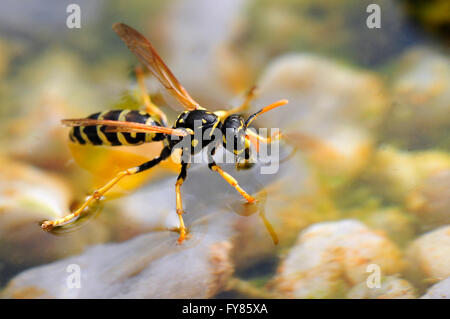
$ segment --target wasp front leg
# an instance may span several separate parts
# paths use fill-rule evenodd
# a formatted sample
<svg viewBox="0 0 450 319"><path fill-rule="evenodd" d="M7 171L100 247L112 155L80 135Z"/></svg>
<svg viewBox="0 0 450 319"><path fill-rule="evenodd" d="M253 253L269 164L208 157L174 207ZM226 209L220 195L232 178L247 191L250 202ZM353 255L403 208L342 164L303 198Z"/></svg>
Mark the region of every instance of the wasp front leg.
<svg viewBox="0 0 450 319"><path fill-rule="evenodd" d="M208 165L209 169L215 172L219 173L220 176L233 187L244 197L247 202L251 204L256 202L256 199L249 194L240 186L235 178L228 173L224 171L221 167L217 165L213 158L213 156L215 153L215 147L212 147L208 148Z"/></svg>
<svg viewBox="0 0 450 319"><path fill-rule="evenodd" d="M281 132L277 132L267 138L262 136L250 129L246 129L246 134L250 141L255 145L256 145L258 151L259 145L258 147L259 142L262 142L266 144L269 144L276 141L280 140L282 137Z"/></svg>
<svg viewBox="0 0 450 319"><path fill-rule="evenodd" d="M248 203L252 203L256 202L256 199L250 195L240 186L235 178L226 172L219 166L214 162L209 164L209 168L213 171L214 171L220 174L222 178L238 191L245 199Z"/></svg>
<svg viewBox="0 0 450 319"><path fill-rule="evenodd" d="M293 157L300 148L300 146L294 146L285 135L283 136L281 132L274 133L272 136L266 138L249 129L246 132L246 139L251 142L254 146L257 152L259 152L259 143L261 142L267 144L280 140L282 140L293 147L289 155L284 158L279 160L279 163L283 163ZM302 144L305 149L309 147L321 147L325 148L327 146L323 146L323 144L316 139L306 135L302 134L297 134L295 138L296 142L304 143ZM240 167L246 168L245 165L241 165Z"/></svg>

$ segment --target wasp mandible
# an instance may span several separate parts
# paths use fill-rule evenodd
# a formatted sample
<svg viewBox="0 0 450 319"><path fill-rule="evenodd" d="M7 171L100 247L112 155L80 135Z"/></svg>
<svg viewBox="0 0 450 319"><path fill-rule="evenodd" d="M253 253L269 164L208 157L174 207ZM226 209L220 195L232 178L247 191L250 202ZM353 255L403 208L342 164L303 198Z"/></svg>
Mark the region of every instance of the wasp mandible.
<svg viewBox="0 0 450 319"><path fill-rule="evenodd" d="M43 221L41 225L42 229L49 231L55 227L69 223L77 219L92 202L100 199L116 184L125 177L150 169L169 157L180 141L189 137L191 141L191 147L182 149L183 154L181 162L181 169L175 185L176 195L176 210L179 220L179 234L178 243L182 243L185 239L187 230L183 220L183 209L181 193L181 186L186 179L191 157L208 147L208 168L217 173L240 193L247 203L253 203L257 200L245 191L239 184L236 179L226 172L214 161L213 156L217 147L221 144L229 151L235 155L236 160L243 159L239 168L250 168L250 147L252 141L269 143L274 139L279 139L279 135L267 138L263 137L248 129L251 122L258 116L268 111L287 103L287 100L280 100L261 109L246 120L238 113L248 108L250 101L254 95L254 90L250 90L243 104L233 109L210 112L193 99L176 78L160 57L150 42L140 33L126 24L115 23L113 29L138 59L156 78L159 82L186 110L178 116L172 128L167 125L167 117L158 107L151 102L148 94L144 93L144 103L147 111L127 110L113 110L96 113L86 118L61 120L64 125L71 127L69 136L72 142L81 144L104 145L114 146L123 145L139 145L143 143L161 141L165 144L159 156L138 166L121 171L110 181L92 193L82 205L72 213L59 219ZM224 139L220 141L204 138L200 141L192 138L198 129L202 132L219 130ZM142 69L137 68L136 73L139 85L145 93ZM226 141L231 130L234 144ZM171 138L175 136L179 139Z"/></svg>

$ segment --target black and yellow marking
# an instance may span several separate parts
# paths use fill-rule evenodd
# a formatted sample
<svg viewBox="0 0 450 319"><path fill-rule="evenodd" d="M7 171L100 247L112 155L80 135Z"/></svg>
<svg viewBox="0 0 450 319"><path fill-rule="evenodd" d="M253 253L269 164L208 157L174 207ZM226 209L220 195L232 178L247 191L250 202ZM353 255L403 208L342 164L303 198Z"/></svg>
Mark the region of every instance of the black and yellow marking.
<svg viewBox="0 0 450 319"><path fill-rule="evenodd" d="M248 140L247 128L258 116L279 106L286 104L288 100L280 100L265 107L251 116L244 122L242 116L234 114L248 109L250 101L255 96L254 87L250 90L242 106L227 111L220 110L213 113L200 106L188 93L175 77L159 56L149 41L139 32L124 24L117 23L112 26L114 30L129 48L165 88L167 92L177 99L187 110L180 115L172 129L167 126L166 116L157 106L152 103L145 86L143 73L141 67L136 67L136 74L146 112L131 110L115 110L96 113L91 115L87 119L67 119L62 122L73 126L68 137L75 143L84 144L116 146L121 145L139 145L146 142L163 141L164 147L159 156L138 166L121 171L107 183L92 193L82 205L72 213L61 218L42 222L41 227L46 231L72 222L83 215L92 202L101 200L108 191L124 178L141 172L150 169L169 157L177 145L177 141L169 138L173 135L188 139L200 129L201 137L191 141L191 147L183 148L183 153L187 148L190 156L195 154L208 145L208 165L211 170L216 172L245 198L248 204L255 203L256 199L248 193L238 184L237 180L215 163L213 159L215 148L220 142L204 136L204 132L211 130L210 137L218 131L224 132L228 129L232 129L234 146L224 136L222 141L226 149L234 153L236 159L243 154L246 161L250 158L250 144ZM183 220L183 208L181 194L181 186L186 178L190 159L181 165L181 170L176 183L176 210L180 222L178 243L182 243L188 233ZM278 240L267 220L261 213L264 222L276 244ZM114 123L114 121L136 123L132 125L121 123ZM164 129L155 130L155 126L164 125ZM257 140L263 140L262 136L257 136ZM138 124L148 124L146 128ZM119 126L131 129L124 129L120 130ZM131 130L138 127L143 130Z"/></svg>
<svg viewBox="0 0 450 319"><path fill-rule="evenodd" d="M265 138L247 129L248 125L259 115L286 103L286 101L282 100L267 106L245 120L241 115L232 114L224 118L219 115L227 113L219 111L214 113L203 110L186 111L179 115L173 128L185 130L192 139L189 147L182 149L190 155L196 154L206 146L212 151L208 154L208 166L210 170L216 172L242 196L249 205L257 202L256 198L249 194L241 187L236 179L216 164L213 158L215 147L221 143L226 149L234 154L237 169L248 169L254 165L251 161L251 147L250 137L266 143L279 138L279 135ZM106 145L112 146L121 145L139 145L146 142L163 141L164 147L160 155L156 158L141 165L118 173L116 177L92 194L81 207L71 214L55 220L43 222L42 228L48 230L76 220L93 201L101 199L117 182L126 176L135 174L151 168L157 165L163 160L168 158L178 143L178 139L169 139L169 135L155 132L144 133L138 132L107 131L108 126L102 125L72 127L69 137L73 142L81 144ZM92 119L138 123L156 126L162 126L159 122L154 120L147 112L132 110L113 110L93 114L87 118ZM181 194L181 187L187 176L187 171L190 161L182 162L180 173L175 184L176 196L176 210L179 220L179 235L178 244L186 240L187 230L183 218L183 206ZM218 129L222 134L222 141L217 141L210 139L203 133L211 129L210 136ZM276 243L277 241L272 228L263 217L264 222ZM199 129L200 139L196 136Z"/></svg>
<svg viewBox="0 0 450 319"><path fill-rule="evenodd" d="M246 127L243 119L240 115L234 114L226 118L222 127L223 141L223 145L228 151L232 152L236 155L240 155L244 150L247 146L245 137L245 133ZM227 141L227 138L231 136L233 139L233 141Z"/></svg>
<svg viewBox="0 0 450 319"><path fill-rule="evenodd" d="M185 162L181 162L182 166L175 185L176 197L176 212L178 216L179 220L179 231L180 235L178 241L178 243L182 243L186 237L186 229L184 221L182 216L184 212L183 209L182 199L181 194L181 187L183 184L187 176L187 169L189 165L189 164Z"/></svg>
<svg viewBox="0 0 450 319"><path fill-rule="evenodd" d="M136 133L124 132L106 132L107 126L103 125L98 125L94 126L77 126L72 128L69 134L70 141L83 145L87 144L96 145L118 146L121 145L139 145L147 142L160 141L164 140L165 136L161 133L144 133L140 132ZM150 114L142 111L132 110L109 110L92 114L87 118L92 119L105 120L122 121L161 126L161 124L153 119Z"/></svg>

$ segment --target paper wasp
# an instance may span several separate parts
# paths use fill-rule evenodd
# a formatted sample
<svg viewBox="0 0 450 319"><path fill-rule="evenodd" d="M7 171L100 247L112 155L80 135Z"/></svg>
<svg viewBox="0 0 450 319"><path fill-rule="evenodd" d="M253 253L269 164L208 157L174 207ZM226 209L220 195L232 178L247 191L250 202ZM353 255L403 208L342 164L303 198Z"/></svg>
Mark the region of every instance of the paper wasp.
<svg viewBox="0 0 450 319"><path fill-rule="evenodd" d="M287 103L287 100L281 100L263 108L245 120L238 112L245 110L254 94L252 89L243 104L231 110L223 110L211 112L199 105L178 81L160 57L150 42L142 35L131 27L121 23L115 23L113 29L140 61L156 78L159 82L186 110L179 115L173 127L168 127L166 115L155 105L151 101L149 96L146 92L141 68L137 68L136 73L140 87L144 93L144 103L146 107L146 112L133 110L115 110L92 114L86 118L61 120L63 124L72 127L69 137L73 142L81 144L106 145L112 146L121 145L138 145L148 142L162 141L165 145L159 156L138 166L121 171L114 178L94 192L76 211L62 218L44 221L41 225L42 229L49 231L55 227L69 223L77 219L92 202L98 200L123 178L150 169L169 157L181 139L192 138L197 130L203 132L210 129L212 133L218 129L223 137L221 141L203 138L203 133L201 141L192 139L189 147L182 150L188 157L181 160L181 169L175 185L176 195L176 209L179 219L179 236L178 243L182 243L186 236L186 227L182 218L183 208L180 188L187 176L191 156L198 154L204 147L208 148L208 165L211 170L216 172L240 193L245 198L246 202L252 204L257 200L246 192L233 177L216 164L212 156L218 146L222 143L226 150L235 154L236 161L241 160L237 165L241 168L250 168L249 158L251 142L261 142L270 143L273 138L279 138L279 136L265 138L247 129L251 122L258 116L270 110ZM226 139L227 133L231 130L234 141L231 143ZM171 137L178 136L178 140Z"/></svg>

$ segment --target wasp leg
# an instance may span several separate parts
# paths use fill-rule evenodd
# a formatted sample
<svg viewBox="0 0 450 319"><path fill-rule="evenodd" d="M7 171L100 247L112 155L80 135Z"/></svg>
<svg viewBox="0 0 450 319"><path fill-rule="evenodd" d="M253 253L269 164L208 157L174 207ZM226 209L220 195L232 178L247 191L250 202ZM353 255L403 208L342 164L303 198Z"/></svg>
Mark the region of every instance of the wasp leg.
<svg viewBox="0 0 450 319"><path fill-rule="evenodd" d="M232 176L226 172L219 166L216 164L213 158L214 155L216 150L216 147L212 145L213 146L208 146L207 157L208 155L208 167L213 171L218 172L221 176L223 178L232 186L246 199L248 203L253 203L257 200L250 195L244 190L240 187L236 179Z"/></svg>
<svg viewBox="0 0 450 319"><path fill-rule="evenodd" d="M84 210L95 200L100 200L106 192L107 192L122 179L126 176L128 176L144 171L153 167L160 163L163 160L170 156L171 153L169 148L165 147L162 151L160 155L152 160L144 163L136 167L124 170L120 172L111 180L102 187L93 192L83 204L83 205L74 212L68 215L58 219L53 220L49 220L42 222L41 227L44 230L49 231L56 227L67 223L73 221L83 214Z"/></svg>
<svg viewBox="0 0 450 319"><path fill-rule="evenodd" d="M277 245L279 242L278 236L273 227L269 221L266 217L264 212L261 212L259 215L261 218L268 232L271 237L274 244L275 245Z"/></svg>
<svg viewBox="0 0 450 319"><path fill-rule="evenodd" d="M247 93L244 101L240 106L228 111L228 115L229 114L239 113L245 111L250 107L250 103L255 97L257 89L256 86L253 86Z"/></svg>
<svg viewBox="0 0 450 319"><path fill-rule="evenodd" d="M179 231L180 235L178 241L179 245L183 242L186 237L186 229L183 218L182 216L184 212L183 209L181 193L181 187L183 183L187 176L187 173L188 163L182 162L182 165L180 173L178 177L175 185L176 195L176 211L179 218L179 224L180 222Z"/></svg>
<svg viewBox="0 0 450 319"><path fill-rule="evenodd" d="M256 133L250 130L246 130L246 134L250 141L252 142L255 147L256 151L259 152L259 142L262 142L268 144L272 143L274 141L280 140L283 138L284 141L286 141L281 132L274 133L273 135L267 138L263 137ZM293 146L291 151L289 155L288 155L284 158L280 160L279 159L279 163L283 163L287 161L293 157L300 148L298 147Z"/></svg>
<svg viewBox="0 0 450 319"><path fill-rule="evenodd" d="M279 132L275 133L271 136L266 138L253 131L249 129L250 130L246 130L246 135L247 135L251 138L253 138L257 140L258 142L262 142L268 144L273 143L271 142L279 140L282 138L282 134Z"/></svg>
<svg viewBox="0 0 450 319"><path fill-rule="evenodd" d="M255 98L256 92L256 86L253 86L247 93L245 99L241 105L237 107L230 110L220 110L213 113L220 117L218 118L224 119L230 115L232 114L239 113L243 112L249 109L250 105L250 102Z"/></svg>
<svg viewBox="0 0 450 319"><path fill-rule="evenodd" d="M248 203L253 203L257 200L256 199L250 195L244 190L240 187L236 179L225 171L213 161L208 164L208 166L211 170L216 172L218 173L232 186L246 199Z"/></svg>
<svg viewBox="0 0 450 319"><path fill-rule="evenodd" d="M269 144L282 138L282 134L279 132L275 133L271 136L266 138L262 136L250 129L246 129L246 139L247 139L254 145L256 152L259 152L259 143L262 142L266 144Z"/></svg>
<svg viewBox="0 0 450 319"><path fill-rule="evenodd" d="M161 122L162 126L167 126L167 118L164 112L157 106L151 101L150 96L148 93L145 83L144 78L144 74L142 69L139 65L135 69L136 76L137 80L140 90L142 98L143 101L146 109L146 112L150 114L151 115L156 115L159 119Z"/></svg>

